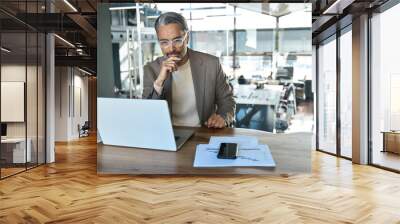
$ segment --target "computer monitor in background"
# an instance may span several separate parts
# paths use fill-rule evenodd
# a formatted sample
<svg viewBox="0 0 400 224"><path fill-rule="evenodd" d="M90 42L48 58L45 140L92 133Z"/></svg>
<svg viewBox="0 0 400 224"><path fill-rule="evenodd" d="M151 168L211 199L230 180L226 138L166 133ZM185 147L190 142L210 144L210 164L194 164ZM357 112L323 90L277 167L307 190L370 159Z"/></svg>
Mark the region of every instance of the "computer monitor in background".
<svg viewBox="0 0 400 224"><path fill-rule="evenodd" d="M7 136L7 124L5 123L1 123L1 134L2 138L3 136Z"/></svg>
<svg viewBox="0 0 400 224"><path fill-rule="evenodd" d="M288 81L293 80L293 67L286 66L284 67L278 67L276 76L276 80L284 80Z"/></svg>

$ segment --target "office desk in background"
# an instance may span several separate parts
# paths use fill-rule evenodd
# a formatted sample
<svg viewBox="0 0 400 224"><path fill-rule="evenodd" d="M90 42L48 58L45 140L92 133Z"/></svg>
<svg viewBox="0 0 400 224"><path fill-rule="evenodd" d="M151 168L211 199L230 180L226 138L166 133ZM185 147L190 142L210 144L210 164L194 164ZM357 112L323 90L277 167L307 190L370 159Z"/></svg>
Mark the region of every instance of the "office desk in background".
<svg viewBox="0 0 400 224"><path fill-rule="evenodd" d="M390 152L398 154L400 154L400 131L384 131L380 133L384 134L383 135L383 148L382 152Z"/></svg>
<svg viewBox="0 0 400 224"><path fill-rule="evenodd" d="M281 85L264 85L264 89L256 89L255 90L254 85L238 85L235 89L234 93L235 99L236 104L255 105L270 105L274 106L278 104L279 102L280 96L283 90L283 86Z"/></svg>
<svg viewBox="0 0 400 224"><path fill-rule="evenodd" d="M6 164L25 164L25 162L31 162L31 150L32 142L30 138L24 139L26 138L7 138L5 139L1 139L2 150L1 155L1 159L5 161L3 162ZM26 153L25 150L25 145L27 145L26 149Z"/></svg>
<svg viewBox="0 0 400 224"><path fill-rule="evenodd" d="M261 120L263 121L261 127L256 129L261 129L269 132L273 132L275 125L276 107L279 103L280 97L282 93L283 89L283 85L264 85L264 89L254 89L254 85L238 85L235 89L236 115L237 113L236 126L239 127L250 128L250 122L255 115L259 112L261 112ZM242 117L237 117L244 113L246 114Z"/></svg>
<svg viewBox="0 0 400 224"><path fill-rule="evenodd" d="M270 174L277 175L283 175L297 173L310 172L311 168L311 145L312 133L274 134L258 130L227 128L221 129L193 128L196 132L181 149L175 152L123 147L105 145L99 143L97 149L97 170L98 174L131 174L135 175L146 174L206 175L223 174L257 174L266 175ZM243 135L254 136L258 138L260 144L268 144L276 164L276 168L261 168L247 167L225 168L194 168L193 163L197 144L203 144L208 143L211 136L232 136L234 135Z"/></svg>

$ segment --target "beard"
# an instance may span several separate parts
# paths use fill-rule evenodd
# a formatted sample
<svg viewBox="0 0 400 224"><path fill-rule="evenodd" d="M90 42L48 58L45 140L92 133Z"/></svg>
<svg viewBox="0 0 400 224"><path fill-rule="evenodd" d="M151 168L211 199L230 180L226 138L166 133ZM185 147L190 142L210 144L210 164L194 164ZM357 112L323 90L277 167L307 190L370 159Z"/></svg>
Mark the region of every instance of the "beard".
<svg viewBox="0 0 400 224"><path fill-rule="evenodd" d="M178 50L171 51L173 52L166 53L166 57L168 58L173 57L177 57L181 59L183 59L185 56L187 52L187 49L183 49L185 48Z"/></svg>
<svg viewBox="0 0 400 224"><path fill-rule="evenodd" d="M174 51L176 52L167 53L166 55L168 58L173 57L183 58L182 57L182 56L181 52L180 52Z"/></svg>

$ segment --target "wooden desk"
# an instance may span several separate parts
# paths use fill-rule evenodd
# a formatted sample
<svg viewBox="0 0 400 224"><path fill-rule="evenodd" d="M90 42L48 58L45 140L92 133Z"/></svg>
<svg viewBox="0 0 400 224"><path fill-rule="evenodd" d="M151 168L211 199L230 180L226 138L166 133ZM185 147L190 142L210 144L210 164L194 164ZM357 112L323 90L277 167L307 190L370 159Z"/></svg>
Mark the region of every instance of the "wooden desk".
<svg viewBox="0 0 400 224"><path fill-rule="evenodd" d="M31 162L31 160L32 152L31 154L32 141L30 138L24 139L26 138L7 138L5 139L1 139L2 151L1 159L5 161L4 163L13 164L25 164L25 162ZM24 146L26 145L27 147Z"/></svg>
<svg viewBox="0 0 400 224"><path fill-rule="evenodd" d="M384 131L380 133L383 133L383 152L390 152L398 154L400 154L400 131Z"/></svg>
<svg viewBox="0 0 400 224"><path fill-rule="evenodd" d="M268 174L283 175L293 173L311 172L311 145L312 133L274 134L256 130L244 129L235 129L231 128L221 129L194 128L195 134L179 151L173 152L133 148L112 146L104 145L98 142L97 153L97 170L98 174L170 174L186 175L190 174L201 175L226 174ZM252 168L248 167L230 168L194 168L193 164L195 153L196 144L208 144L210 136L222 136L245 135L254 136L258 138L260 143L264 144L268 144L277 166L274 168Z"/></svg>

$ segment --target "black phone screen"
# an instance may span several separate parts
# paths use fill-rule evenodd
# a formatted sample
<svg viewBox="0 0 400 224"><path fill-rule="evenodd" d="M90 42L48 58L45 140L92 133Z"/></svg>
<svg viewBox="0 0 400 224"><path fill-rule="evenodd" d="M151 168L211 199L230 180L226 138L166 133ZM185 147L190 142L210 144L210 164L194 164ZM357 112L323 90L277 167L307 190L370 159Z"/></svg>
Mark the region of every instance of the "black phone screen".
<svg viewBox="0 0 400 224"><path fill-rule="evenodd" d="M237 158L238 148L238 144L234 143L221 143L220 146L219 151L217 157L217 158L224 159L235 159Z"/></svg>

